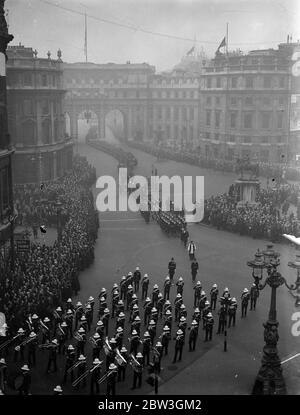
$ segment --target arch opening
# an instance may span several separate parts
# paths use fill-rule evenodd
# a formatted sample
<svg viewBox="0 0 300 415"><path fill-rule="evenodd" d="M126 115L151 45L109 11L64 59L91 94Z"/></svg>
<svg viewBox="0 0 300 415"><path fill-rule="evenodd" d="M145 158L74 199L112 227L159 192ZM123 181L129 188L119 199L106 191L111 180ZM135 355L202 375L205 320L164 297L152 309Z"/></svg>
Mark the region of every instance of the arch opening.
<svg viewBox="0 0 300 415"><path fill-rule="evenodd" d="M126 139L126 126L125 117L122 111L121 111L117 109L113 109L108 112L105 116L105 140L110 141L115 141L122 140Z"/></svg>
<svg viewBox="0 0 300 415"><path fill-rule="evenodd" d="M99 139L99 130L98 126L99 124L98 117L95 112L92 111L88 109L86 109L78 114L77 120L78 134L78 141L80 142L84 142L89 139Z"/></svg>

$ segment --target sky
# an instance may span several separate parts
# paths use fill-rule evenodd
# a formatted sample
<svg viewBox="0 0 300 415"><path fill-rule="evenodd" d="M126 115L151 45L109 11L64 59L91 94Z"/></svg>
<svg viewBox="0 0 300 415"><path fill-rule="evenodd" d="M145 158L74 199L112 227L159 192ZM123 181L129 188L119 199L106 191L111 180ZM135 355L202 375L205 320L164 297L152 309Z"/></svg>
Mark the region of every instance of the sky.
<svg viewBox="0 0 300 415"><path fill-rule="evenodd" d="M125 63L129 61L133 63L146 62L155 66L158 72L173 68L195 43L197 51L203 49L209 57L213 57L215 51L226 34L226 26L228 22L228 50L240 49L245 52L255 49L277 47L278 43L286 41L288 33L293 35L293 42L300 38L300 0L294 0L6 0L5 6L8 10L9 32L15 36L12 45L21 43L38 51L38 57L45 57L49 49L55 59L58 48L62 49L62 59L66 62L81 62L85 60L84 51L84 13L87 13L87 38L88 61L98 63Z"/></svg>

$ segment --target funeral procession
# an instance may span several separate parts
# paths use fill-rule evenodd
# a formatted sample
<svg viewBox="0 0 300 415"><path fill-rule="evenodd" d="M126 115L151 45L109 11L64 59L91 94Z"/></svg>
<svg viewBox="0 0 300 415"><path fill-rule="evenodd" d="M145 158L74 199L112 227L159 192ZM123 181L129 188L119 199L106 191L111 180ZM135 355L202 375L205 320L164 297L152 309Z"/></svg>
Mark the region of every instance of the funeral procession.
<svg viewBox="0 0 300 415"><path fill-rule="evenodd" d="M300 39L300 6L296 0L244 2L240 0L207 1L163 0L80 0L0 0L0 395L31 396L87 395L99 398L97 410L132 412L135 405L127 399L144 396L223 395L300 395ZM175 405L174 400L143 409L200 409L196 400ZM118 403L110 397L127 396Z"/></svg>

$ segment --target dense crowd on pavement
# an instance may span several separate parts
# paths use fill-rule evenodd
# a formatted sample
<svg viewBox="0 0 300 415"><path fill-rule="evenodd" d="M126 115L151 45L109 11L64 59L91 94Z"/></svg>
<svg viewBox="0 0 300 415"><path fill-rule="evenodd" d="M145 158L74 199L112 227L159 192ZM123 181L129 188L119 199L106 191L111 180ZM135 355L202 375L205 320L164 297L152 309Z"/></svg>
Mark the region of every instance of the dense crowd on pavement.
<svg viewBox="0 0 300 415"><path fill-rule="evenodd" d="M223 172L236 172L236 161L209 157L200 153L196 150L178 149L174 149L169 147L165 147L161 145L155 145L142 142L131 141L127 143L132 147L151 154L155 156L159 159L163 158L186 163L198 166L202 168L206 168L215 170L219 170ZM259 161L258 163L260 176L279 179L284 175L285 179L290 180L300 180L300 167L292 166L288 166L284 163L274 163Z"/></svg>
<svg viewBox="0 0 300 415"><path fill-rule="evenodd" d="M275 242L281 241L283 233L300 236L300 223L295 212L295 207L297 204L297 196L299 193L299 186L288 184L273 188L260 189L258 193L256 204L239 204L234 190L234 186L230 186L229 193L211 197L205 200L205 206L204 223L210 224L218 228L233 232L237 232L243 235L248 235L257 238L265 238L270 239Z"/></svg>
<svg viewBox="0 0 300 415"><path fill-rule="evenodd" d="M98 225L98 215L95 211L92 192L89 188L96 179L95 171L84 158L77 156L74 160L73 171L60 180L40 186L36 185L28 185L16 187L16 204L19 212L24 212L24 221L29 225L34 221L41 225L45 222L50 225L56 213L55 208L51 208L53 200L58 200L62 203L64 216L60 241L56 240L53 246L40 245L33 242L28 253L20 253L16 252L14 269L11 269L9 260L4 271L5 278L0 279L0 309L4 311L11 330L17 328L29 313L37 313L41 316L45 316L61 301L67 297L79 291L79 272L90 265L94 258L94 246L97 235ZM44 198L44 206L36 208L37 201Z"/></svg>

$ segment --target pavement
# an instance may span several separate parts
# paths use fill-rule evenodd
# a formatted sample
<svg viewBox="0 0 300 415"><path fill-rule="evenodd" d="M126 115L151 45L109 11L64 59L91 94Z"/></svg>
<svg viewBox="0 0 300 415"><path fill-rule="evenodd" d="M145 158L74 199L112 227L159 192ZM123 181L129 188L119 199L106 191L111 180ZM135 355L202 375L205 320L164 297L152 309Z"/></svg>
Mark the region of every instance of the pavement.
<svg viewBox="0 0 300 415"><path fill-rule="evenodd" d="M195 352L188 352L188 348L185 344L182 362L172 363L174 352L174 341L170 342L169 353L162 361L161 382L159 386L159 394L208 394L241 395L250 394L260 363L263 346L263 323L267 318L269 309L271 293L268 287L260 293L256 311L249 311L246 319L241 319L239 307L236 328L229 328L227 337L228 351L223 352L224 336L216 334L218 317L214 311L215 324L212 342L204 342L204 332L200 329ZM114 282L119 282L124 274L140 266L142 274L147 272L150 277L150 293L155 282L161 287L167 273L167 265L171 257L175 258L177 265L175 280L181 275L185 281L183 298L188 312L188 323L190 323L193 306L193 284L190 272L190 260L179 238L167 236L154 221L146 224L139 213L129 212L105 212L99 214L100 227L95 248L95 261L91 266L80 274L81 289L78 296L72 299L75 303L79 299L83 304L91 294L96 299L101 288L105 287L110 290ZM257 248L264 249L267 241L253 239L228 232L220 231L208 226L190 224L189 230L191 237L196 243L197 250L196 254L200 267L198 277L207 293L216 282L221 292L225 286L229 287L231 295L236 297L239 303L242 290L252 284L251 270L246 266L246 262L254 257ZM204 170L197 167L171 161L157 163L155 158L139 151L132 151L138 158L137 174L150 175L153 163L158 168L159 174L205 175L205 197L227 191L235 176L231 174ZM294 356L299 353L300 337L292 335L293 315L297 310L294 305L295 301L286 288L280 287L277 294L277 305L279 325L279 353L283 360ZM53 387L61 383L65 359L58 357L58 372L45 375L48 353L42 350L38 355L38 369L33 371L32 390L38 394L52 394ZM117 176L117 162L111 157L84 144L79 144L76 149L96 167L98 177L104 174ZM291 394L300 394L300 358L293 358L283 365L288 391ZM291 282L295 282L295 273L287 267L288 261L294 260L295 252L289 245L277 245L276 249L281 253L281 273ZM126 382L117 384L117 394L150 394L154 391L145 381L145 372L142 388L137 390L130 390L133 375L130 365L127 369ZM76 391L68 384L63 386L64 394L89 394L89 389ZM173 303L176 293L175 287L171 287L171 303ZM110 322L109 338L113 335L115 324ZM162 332L162 321L158 322L157 334ZM128 323L124 336L125 342L129 336ZM105 385L101 385L100 394L105 393ZM99 189L93 188L94 196L97 197ZM91 346L88 341L86 349L90 350ZM94 315L94 324L98 321Z"/></svg>
<svg viewBox="0 0 300 415"><path fill-rule="evenodd" d="M214 394L251 394L254 379L259 369L263 344L263 322L267 319L270 301L270 289L266 288L260 295L257 311L249 313L248 317L242 322L238 316L237 328L228 330L228 352L223 352L223 338L214 334L213 343L204 343L201 331L199 337L197 351L189 354L185 345L183 361L174 366L171 362L173 357L173 343L170 348L170 354L162 364L165 368L161 375L160 393L191 393L201 387L201 393ZM168 260L174 255L177 265L177 276L183 276L185 282L184 299L190 317L192 310L193 284L190 278L190 264L187 254L178 238L168 238L160 229L156 223L145 224L138 213L122 212L106 212L100 214L100 231L95 251L96 257L95 262L89 270L84 271L80 278L82 288L80 294L81 299L105 286L109 286L120 280L121 276L139 264L142 272L148 272L151 280L150 287L157 283L161 286L166 274ZM200 265L199 278L207 292L213 283L217 283L221 291L227 285L238 302L243 289L252 285L251 271L246 265L247 260L252 259L257 248L264 249L268 241L258 240L200 225L190 225L189 232L197 247L196 255ZM139 162L136 173L147 175L151 173L152 165L157 165L159 174L198 175L202 173L205 177L205 197L227 191L230 184L237 178L231 174L204 170L197 167L171 161L157 163L155 158L150 155L130 149L138 158ZM294 306L294 300L286 288L279 288L277 298L280 342L279 352L282 359L299 353L299 338L291 335L292 315L297 310ZM116 174L116 162L109 156L84 146L79 150L96 166L97 174ZM295 358L283 366L289 393L298 394L300 390L299 371L299 359ZM281 271L289 282L295 281L295 275L287 266L287 262L294 259L295 251L288 245L277 245L276 249L281 253ZM144 385L141 390L134 393L151 393L151 388ZM171 303L175 294L173 289L171 296ZM119 385L120 393L125 389ZM217 326L217 314L215 320Z"/></svg>

